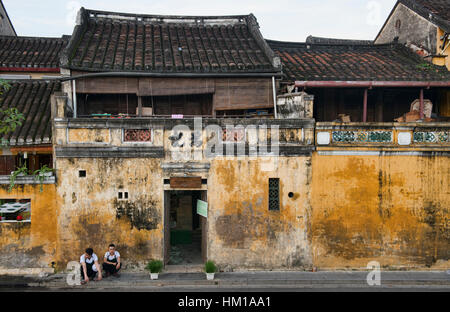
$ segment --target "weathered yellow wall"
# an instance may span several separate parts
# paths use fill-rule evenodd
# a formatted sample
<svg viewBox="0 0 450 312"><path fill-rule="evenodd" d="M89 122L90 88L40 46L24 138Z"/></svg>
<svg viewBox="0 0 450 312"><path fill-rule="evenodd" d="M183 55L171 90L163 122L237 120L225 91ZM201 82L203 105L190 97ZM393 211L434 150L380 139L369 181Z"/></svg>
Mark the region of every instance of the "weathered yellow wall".
<svg viewBox="0 0 450 312"><path fill-rule="evenodd" d="M372 260L378 261L384 266L424 267L429 266L445 268L449 266L450 246L449 211L450 203L450 162L448 157L406 156L328 156L314 154L312 162L312 189L311 201L312 209L311 226L309 230L315 266L323 268L363 268Z"/></svg>
<svg viewBox="0 0 450 312"><path fill-rule="evenodd" d="M0 269L29 268L51 268L56 255L57 224L56 213L56 207L55 184L44 184L42 194L38 183L31 185L16 185L10 193L8 191L8 185L1 185L0 190L0 198L5 199L31 199L31 222L0 223Z"/></svg>
<svg viewBox="0 0 450 312"><path fill-rule="evenodd" d="M443 40L441 39L444 35L445 33L443 29L438 28L437 31L437 49L436 53L439 55L447 55L447 57L445 58L434 58L433 61L434 64L442 66L446 66L449 71L450 69L450 46L446 40L446 45L443 49L439 48L443 46Z"/></svg>
<svg viewBox="0 0 450 312"><path fill-rule="evenodd" d="M65 269L68 261L77 261L87 247L92 247L99 257L103 257L110 243L114 243L121 254L124 263L142 263L152 258L163 259L163 183L159 160L151 159L131 159L81 158L75 159L57 158L56 162L57 168L58 186L57 195L59 208L58 215L58 269ZM125 201L118 200L118 191L129 192L129 199ZM78 170L86 170L86 178L80 178Z"/></svg>
<svg viewBox="0 0 450 312"><path fill-rule="evenodd" d="M110 143L110 129L68 129L68 141L71 143Z"/></svg>
<svg viewBox="0 0 450 312"><path fill-rule="evenodd" d="M267 269L286 267L307 268L312 264L306 236L306 225L308 221L309 209L309 185L311 162L311 157L280 157L277 162L273 163L276 167L271 171L263 171L272 159L263 157L256 160L240 159L216 159L212 161L208 183L208 258L213 260L222 267L230 265L234 268L263 268ZM268 211L268 178L280 178L280 211ZM293 199L288 197L289 191L294 193Z"/></svg>

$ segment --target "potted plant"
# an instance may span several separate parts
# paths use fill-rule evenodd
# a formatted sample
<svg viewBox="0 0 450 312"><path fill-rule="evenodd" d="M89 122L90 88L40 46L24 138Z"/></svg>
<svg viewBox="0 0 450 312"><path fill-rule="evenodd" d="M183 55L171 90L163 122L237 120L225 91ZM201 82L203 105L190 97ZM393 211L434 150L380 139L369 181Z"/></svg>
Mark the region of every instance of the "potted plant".
<svg viewBox="0 0 450 312"><path fill-rule="evenodd" d="M210 260L208 260L205 264L205 270L207 278L207 280L212 280L214 279L214 275L217 270L216 266L214 262Z"/></svg>
<svg viewBox="0 0 450 312"><path fill-rule="evenodd" d="M36 180L39 180L40 184L40 192L43 192L43 183L46 177L48 177L52 176L54 170L46 165L43 165L41 168L35 171L34 171L33 175L35 176Z"/></svg>
<svg viewBox="0 0 450 312"><path fill-rule="evenodd" d="M12 172L11 171L10 179L10 183L8 191L10 193L15 185L16 178L19 176L24 176L28 175L28 168L27 170L25 163L23 166Z"/></svg>
<svg viewBox="0 0 450 312"><path fill-rule="evenodd" d="M162 271L163 265L162 261L158 260L152 260L147 264L146 268L150 273L151 279L154 280L158 279L158 276L161 271Z"/></svg>

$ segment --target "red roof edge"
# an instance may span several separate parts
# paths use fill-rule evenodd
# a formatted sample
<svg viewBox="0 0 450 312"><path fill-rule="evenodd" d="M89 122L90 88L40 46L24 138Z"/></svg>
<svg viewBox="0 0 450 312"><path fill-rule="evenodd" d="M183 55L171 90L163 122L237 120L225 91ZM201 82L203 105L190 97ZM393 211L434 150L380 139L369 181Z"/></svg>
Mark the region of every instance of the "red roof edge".
<svg viewBox="0 0 450 312"><path fill-rule="evenodd" d="M41 67L37 68L31 67L0 67L0 73L1 71L10 72L43 72L47 73L49 72L54 73L58 73L60 72L60 68L49 68Z"/></svg>
<svg viewBox="0 0 450 312"><path fill-rule="evenodd" d="M357 87L361 88L384 87L420 87L424 88L435 87L450 87L450 81L430 81L426 82L420 81L295 81L295 87L308 87L312 88L329 87Z"/></svg>

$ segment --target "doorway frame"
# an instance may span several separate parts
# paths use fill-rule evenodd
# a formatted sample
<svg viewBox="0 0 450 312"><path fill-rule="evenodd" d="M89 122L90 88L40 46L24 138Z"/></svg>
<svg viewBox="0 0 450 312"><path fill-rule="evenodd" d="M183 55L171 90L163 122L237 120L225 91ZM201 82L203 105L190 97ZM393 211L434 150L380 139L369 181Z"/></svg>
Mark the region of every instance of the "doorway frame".
<svg viewBox="0 0 450 312"><path fill-rule="evenodd" d="M207 189L202 187L203 188L176 188L174 189L170 188L164 189L163 200L164 198L163 207L164 211L163 234L163 260L164 266L167 266L170 259L170 251L171 247L170 240L170 193L176 191L197 191L201 193L201 200L202 200L208 203ZM201 254L203 263L205 263L208 257L208 223L207 218L199 215L202 236L201 243ZM192 209L196 209L193 206Z"/></svg>

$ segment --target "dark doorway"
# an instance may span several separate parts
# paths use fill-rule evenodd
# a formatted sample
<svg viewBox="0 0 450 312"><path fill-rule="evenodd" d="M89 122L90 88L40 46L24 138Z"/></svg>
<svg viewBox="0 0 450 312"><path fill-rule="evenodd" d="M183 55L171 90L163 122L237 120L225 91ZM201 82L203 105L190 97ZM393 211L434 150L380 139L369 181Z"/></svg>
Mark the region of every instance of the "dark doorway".
<svg viewBox="0 0 450 312"><path fill-rule="evenodd" d="M197 214L197 200L206 200L206 191L193 191L176 190L165 192L165 208L166 212L165 233L165 258L165 263L169 265L198 265L204 262L203 238L206 233L205 227L206 223L202 221L203 217Z"/></svg>

